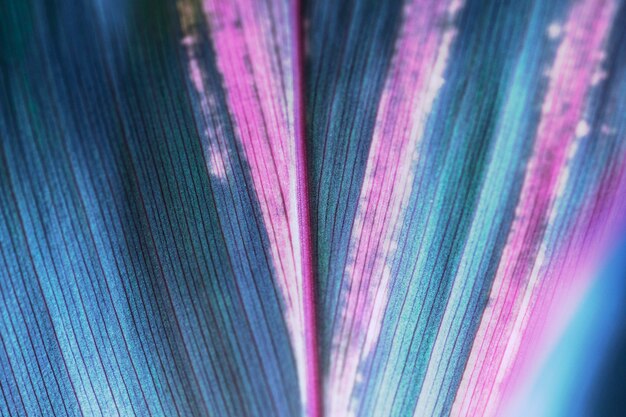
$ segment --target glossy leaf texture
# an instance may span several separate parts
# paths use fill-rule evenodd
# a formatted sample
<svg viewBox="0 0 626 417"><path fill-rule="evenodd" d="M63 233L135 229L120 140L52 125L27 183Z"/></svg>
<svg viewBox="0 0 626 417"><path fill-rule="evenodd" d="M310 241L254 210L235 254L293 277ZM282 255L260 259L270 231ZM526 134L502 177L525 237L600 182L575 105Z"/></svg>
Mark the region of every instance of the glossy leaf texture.
<svg viewBox="0 0 626 417"><path fill-rule="evenodd" d="M152 0L0 0L0 416L482 416L571 415L554 407L531 408L526 399L556 353L573 351L571 335L600 335L600 330L572 330L586 313L606 329L614 325L596 295L599 269L626 232L626 4L621 0L489 1L479 0ZM591 341L581 357L601 348Z"/></svg>

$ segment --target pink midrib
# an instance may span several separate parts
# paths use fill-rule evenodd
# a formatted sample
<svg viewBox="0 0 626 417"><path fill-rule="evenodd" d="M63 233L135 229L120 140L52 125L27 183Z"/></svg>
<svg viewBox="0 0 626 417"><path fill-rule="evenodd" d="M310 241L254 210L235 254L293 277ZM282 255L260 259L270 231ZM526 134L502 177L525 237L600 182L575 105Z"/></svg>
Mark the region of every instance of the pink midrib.
<svg viewBox="0 0 626 417"><path fill-rule="evenodd" d="M291 0L291 19L293 23L292 37L293 53L294 116L296 163L297 198L298 221L300 238L301 264L303 299L306 367L306 379L307 417L322 417L321 386L318 357L314 271L310 214L310 208L306 151L305 113L304 92L304 62L303 58L304 34L300 17L302 4L300 0Z"/></svg>

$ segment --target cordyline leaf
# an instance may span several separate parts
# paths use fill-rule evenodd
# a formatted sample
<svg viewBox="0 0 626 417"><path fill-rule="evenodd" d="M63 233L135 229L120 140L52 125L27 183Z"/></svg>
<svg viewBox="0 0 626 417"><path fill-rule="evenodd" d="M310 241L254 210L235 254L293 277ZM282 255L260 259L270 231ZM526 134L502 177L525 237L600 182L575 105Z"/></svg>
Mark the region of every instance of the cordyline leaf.
<svg viewBox="0 0 626 417"><path fill-rule="evenodd" d="M309 158L312 182L312 220L318 276L320 346L326 415L334 416L510 415L508 400L537 362L543 348L558 331L559 316L569 313L589 274L580 271L602 252L602 229L623 222L625 141L621 117L624 107L624 4L612 1L507 2L416 0L405 2L309 2L310 52L307 77Z"/></svg>
<svg viewBox="0 0 626 417"><path fill-rule="evenodd" d="M571 326L587 307L597 270L626 227L626 6L622 0L497 1L469 0L307 0L158 0L0 1L0 416L90 416L509 416L552 411L524 403L552 352L567 351ZM597 323L611 324L599 309Z"/></svg>
<svg viewBox="0 0 626 417"><path fill-rule="evenodd" d="M2 375L2 415L189 415L234 416L300 415L299 373L302 366L302 310L294 167L291 43L288 2L257 5L253 2L53 2L4 3L2 14L2 114L1 195Z"/></svg>

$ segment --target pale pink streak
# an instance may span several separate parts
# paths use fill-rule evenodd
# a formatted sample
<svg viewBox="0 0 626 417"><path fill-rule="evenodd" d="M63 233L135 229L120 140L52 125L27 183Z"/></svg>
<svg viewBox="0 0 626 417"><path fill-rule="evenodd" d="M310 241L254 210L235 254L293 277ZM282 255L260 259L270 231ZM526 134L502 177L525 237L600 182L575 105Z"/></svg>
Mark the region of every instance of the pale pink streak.
<svg viewBox="0 0 626 417"><path fill-rule="evenodd" d="M306 362L300 240L298 224L296 158L294 120L293 49L292 26L287 2L280 1L260 2L252 0L223 1L219 0L205 0L202 4L203 15L197 16L193 1L183 0L178 3L185 38L181 41L187 50L189 77L201 99L202 112L207 120L218 111L212 92L205 88L203 79L206 71L196 55L197 28L203 20L208 25L219 72L223 79L223 85L238 147L244 154L242 159L248 164L253 184L252 193L259 204L270 245L268 254L283 298L284 312L296 360L300 386L305 387ZM228 155L225 131L220 126L209 126L202 139L207 157L209 172L223 181L231 172L231 160L237 155ZM306 389L301 389L303 403L306 403Z"/></svg>
<svg viewBox="0 0 626 417"><path fill-rule="evenodd" d="M454 29L442 27L444 22L450 25L460 6L459 1L415 0L406 7L402 29L396 45L396 50L378 110L356 217L350 240L349 258L344 271L344 279L350 281L351 291L343 293L341 310L333 332L330 373L327 377L325 389L325 410L327 415L349 416L355 412L351 407L351 394L361 378L359 367L363 358L369 354L379 335L384 309L388 301L388 288L391 277L387 258L393 257L404 213L407 207L419 153L419 144L434 101L444 81L443 76L451 43L455 35Z"/></svg>
<svg viewBox="0 0 626 417"><path fill-rule="evenodd" d="M538 372L567 326L601 265L606 255L626 230L626 169L624 165L626 154L621 148L621 155L614 169L608 169L606 178L599 184L580 211L581 215L563 237L569 244L558 253L552 256L543 273L542 279L533 295L532 303L523 315L525 326L521 331L519 350L515 353L509 372L502 377L502 401L493 405L496 415L508 415L524 407L519 402L519 395L527 391L537 376Z"/></svg>
<svg viewBox="0 0 626 417"><path fill-rule="evenodd" d="M613 1L583 0L573 6L564 29L564 34L552 67L532 156L528 166L516 214L493 284L490 301L484 313L452 411L452 415L493 415L498 407L502 382L511 370L511 365L520 347L523 332L528 323L527 312L536 307L534 295L540 290L539 284L546 275L544 233L550 226L564 186L568 179L568 157L574 153L581 135L580 123L584 121L585 102L602 58L602 46L606 39L615 8Z"/></svg>

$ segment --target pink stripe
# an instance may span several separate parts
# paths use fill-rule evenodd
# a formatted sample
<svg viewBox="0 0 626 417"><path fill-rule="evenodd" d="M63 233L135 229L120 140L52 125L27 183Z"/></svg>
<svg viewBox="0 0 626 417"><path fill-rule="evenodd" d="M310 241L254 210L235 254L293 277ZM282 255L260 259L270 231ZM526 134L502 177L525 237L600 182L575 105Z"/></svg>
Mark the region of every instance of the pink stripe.
<svg viewBox="0 0 626 417"><path fill-rule="evenodd" d="M307 369L316 369L315 357L310 354L311 345L316 343L312 309L312 266L310 256L303 258L302 254L310 254L308 243L308 226L299 220L301 206L299 196L306 195L306 191L298 188L303 183L302 150L294 139L298 128L301 142L301 103L294 106L294 99L301 101L299 89L294 93L294 87L301 87L299 76L301 68L293 63L297 58L290 9L284 1L259 2L252 0L223 1L219 0L205 0L202 5L204 17L196 16L194 2L182 0L178 2L187 53L190 79L201 97L203 116L210 121L217 110L211 92L204 88L202 63L196 57L195 47L198 19L206 19L211 33L218 69L221 74L239 150L243 151L243 158L248 165L252 179L254 196L259 203L270 244L269 255L284 302L284 311L296 360L300 386L311 386L306 381ZM231 172L231 159L239 156L227 152L226 137L220 127L214 130L209 122L203 139L210 173L225 181ZM301 390L303 404L307 401L307 391Z"/></svg>
<svg viewBox="0 0 626 417"><path fill-rule="evenodd" d="M501 382L511 370L511 365L518 351L521 336L527 324L527 312L537 305L534 300L545 273L542 243L545 229L551 226L551 213L560 196L561 189L568 176L567 156L576 145L576 129L580 133L585 101L601 58L601 47L608 32L614 10L613 1L586 0L574 5L565 28L565 36L558 49L550 76L549 86L544 103L533 154L528 167L516 215L493 285L491 300L484 314L453 409L452 415L491 415L499 406Z"/></svg>
<svg viewBox="0 0 626 417"><path fill-rule="evenodd" d="M402 31L396 45L397 54L393 59L389 75L384 89L379 108L350 244L349 259L344 271L344 279L350 282L351 291L343 293L343 307L333 329L334 338L331 359L330 373L326 386L326 414L331 415L352 415L351 399L354 388L362 376L358 373L361 360L369 354L379 335L384 309L388 301L387 291L390 279L390 267L386 260L394 253L403 216L407 206L418 156L419 145L432 104L443 82L443 75L450 45L455 35L454 30L442 28L441 22L451 19L459 7L459 1L414 0L406 9Z"/></svg>
<svg viewBox="0 0 626 417"><path fill-rule="evenodd" d="M268 9L268 3L251 0L226 1L208 0L204 2L204 9L212 34L218 67L224 79L224 84L237 135L246 157L270 242L272 259L277 273L277 280L285 300L285 318L291 333L301 386L305 385L306 361L301 272L296 186L296 150L294 145L293 94L290 33L281 31L279 39L273 40L270 26L273 22L278 31L289 28L289 13L280 2L272 3L273 10ZM307 401L303 390L302 400Z"/></svg>
<svg viewBox="0 0 626 417"><path fill-rule="evenodd" d="M543 279L535 292L532 307L525 311L525 320L528 324L523 330L520 347L512 362L511 371L503 378L502 389L502 401L496 410L496 415L507 415L518 406L516 402L518 394L525 392L533 381L541 367L575 312L605 256L626 228L626 169L623 163L626 159L626 155L622 154L621 161L614 170L609 170L607 178L597 187L595 196L589 199L580 217L564 239L569 243L562 253L554 257L546 268Z"/></svg>

